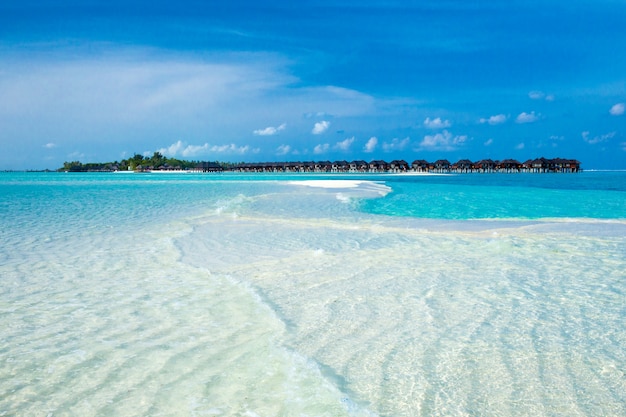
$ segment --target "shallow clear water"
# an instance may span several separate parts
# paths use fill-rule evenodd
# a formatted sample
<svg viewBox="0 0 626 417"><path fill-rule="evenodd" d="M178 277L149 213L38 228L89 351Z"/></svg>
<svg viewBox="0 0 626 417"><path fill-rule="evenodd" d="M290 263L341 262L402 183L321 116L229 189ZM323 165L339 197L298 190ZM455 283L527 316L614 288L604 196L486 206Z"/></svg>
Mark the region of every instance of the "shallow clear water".
<svg viewBox="0 0 626 417"><path fill-rule="evenodd" d="M375 415L390 416L451 415L564 416L626 415L626 194L624 173L589 173L566 175L459 176L455 177L341 176L334 179L371 180L355 187L321 188L329 183L291 183L301 179L330 180L333 176L68 174L0 173L0 329L0 415L100 415L299 416Z"/></svg>

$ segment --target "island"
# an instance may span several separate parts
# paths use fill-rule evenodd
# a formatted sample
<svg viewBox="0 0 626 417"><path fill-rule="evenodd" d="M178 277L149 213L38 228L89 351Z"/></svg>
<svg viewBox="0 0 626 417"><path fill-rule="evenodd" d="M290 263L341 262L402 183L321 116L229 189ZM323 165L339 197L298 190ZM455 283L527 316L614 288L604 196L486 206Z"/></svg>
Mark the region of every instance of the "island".
<svg viewBox="0 0 626 417"><path fill-rule="evenodd" d="M390 162L382 160L373 160L369 162L363 160L315 161L265 162L248 162L188 161L165 157L156 151L150 158L136 153L132 158L118 162L96 163L67 162L56 171L75 172L196 172L212 173L228 171L244 173L404 173L412 172L421 173L576 173L582 171L580 161L574 159L556 158L549 159L542 157L521 162L514 159L495 160L485 159L473 162L465 158L453 163L445 159L441 159L431 162L424 160L415 160L409 164L404 160L394 160Z"/></svg>

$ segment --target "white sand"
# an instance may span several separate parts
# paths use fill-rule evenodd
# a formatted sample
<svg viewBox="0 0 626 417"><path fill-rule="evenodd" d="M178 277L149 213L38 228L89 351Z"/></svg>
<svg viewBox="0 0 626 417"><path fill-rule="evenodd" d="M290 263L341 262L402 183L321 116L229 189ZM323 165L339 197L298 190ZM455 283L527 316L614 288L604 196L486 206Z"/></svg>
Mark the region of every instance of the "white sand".
<svg viewBox="0 0 626 417"><path fill-rule="evenodd" d="M364 183L371 183L370 181L350 180L305 180L303 181L291 181L288 183L295 185L302 185L311 187L333 189L356 188L360 185Z"/></svg>

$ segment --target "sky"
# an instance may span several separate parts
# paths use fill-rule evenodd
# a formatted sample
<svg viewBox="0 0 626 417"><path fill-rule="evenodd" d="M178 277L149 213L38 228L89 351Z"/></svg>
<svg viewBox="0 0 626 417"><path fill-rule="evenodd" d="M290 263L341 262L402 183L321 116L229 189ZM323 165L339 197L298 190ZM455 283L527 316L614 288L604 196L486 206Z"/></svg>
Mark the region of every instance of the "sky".
<svg viewBox="0 0 626 417"><path fill-rule="evenodd" d="M626 169L626 0L437 0L201 1L3 0L0 6L0 170L57 169L66 161L109 162L157 152L180 159L237 162L402 159L406 160L515 159L522 161L535 157L579 159L584 169Z"/></svg>

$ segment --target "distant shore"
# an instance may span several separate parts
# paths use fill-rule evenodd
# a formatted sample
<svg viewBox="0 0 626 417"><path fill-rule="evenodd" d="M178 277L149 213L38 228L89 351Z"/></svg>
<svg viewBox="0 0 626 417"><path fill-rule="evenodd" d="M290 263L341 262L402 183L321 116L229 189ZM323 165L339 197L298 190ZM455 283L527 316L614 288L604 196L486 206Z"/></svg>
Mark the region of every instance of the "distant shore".
<svg viewBox="0 0 626 417"><path fill-rule="evenodd" d="M410 164L404 160L394 160L390 162L382 160L373 160L369 162L363 160L315 161L235 163L229 163L198 161L182 161L165 158L156 152L152 158L147 158L137 155L131 159L120 162L83 164L77 161L65 163L58 171L77 172L199 172L222 172L226 171L244 173L392 173L411 173L416 174L433 173L437 174L454 173L575 173L582 171L580 161L573 159L555 158L549 159L541 157L522 162L512 159L497 160L485 159L473 162L465 158L453 163L445 159L430 162L425 160L415 160Z"/></svg>

